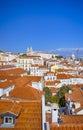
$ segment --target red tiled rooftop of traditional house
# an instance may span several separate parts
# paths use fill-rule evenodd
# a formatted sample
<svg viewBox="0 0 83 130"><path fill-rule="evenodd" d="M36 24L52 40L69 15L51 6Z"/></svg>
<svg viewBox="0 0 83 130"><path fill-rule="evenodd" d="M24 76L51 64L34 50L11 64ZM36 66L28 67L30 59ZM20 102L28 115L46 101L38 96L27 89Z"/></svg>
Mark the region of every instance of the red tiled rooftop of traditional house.
<svg viewBox="0 0 83 130"><path fill-rule="evenodd" d="M54 60L50 59L52 60L48 60L48 62L57 62L57 59L52 59Z"/></svg>
<svg viewBox="0 0 83 130"><path fill-rule="evenodd" d="M14 80L15 86L16 86L18 87L23 86L27 84L31 85L32 81L32 78L28 78L28 76L22 76L24 77L20 77Z"/></svg>
<svg viewBox="0 0 83 130"><path fill-rule="evenodd" d="M16 67L13 65L1 65L0 68L6 70L6 69L10 69L11 67L11 69Z"/></svg>
<svg viewBox="0 0 83 130"><path fill-rule="evenodd" d="M37 101L39 100L34 101L34 100L32 101L28 100L24 101L20 101L12 102L11 100L11 104L9 100L8 101L6 100L7 101L2 101L3 106L2 104L2 106L5 113L8 109L10 113L12 108L13 111L13 109L15 110L14 113L18 112L16 111L20 112L20 114L18 113L18 117L16 119L14 128L7 128L9 129L8 130L10 129L14 130L12 129L17 130L17 129L21 130L25 129L26 130L32 130L30 129L37 130L41 130L42 128L42 124L41 126L42 122L41 114L42 116L41 111L41 100ZM6 128L1 129L3 130L8 129ZM1 114L1 110L0 108L0 112ZM20 110L22 111L17 111L19 110ZM6 106L8 107L5 107Z"/></svg>
<svg viewBox="0 0 83 130"><path fill-rule="evenodd" d="M16 76L4 75L0 75L0 80L13 80L20 77L21 76Z"/></svg>
<svg viewBox="0 0 83 130"><path fill-rule="evenodd" d="M22 76L24 77L20 77L14 80L15 85L18 86L23 86L27 84L30 85L32 85L32 82L39 82L43 79L42 78L41 76Z"/></svg>
<svg viewBox="0 0 83 130"><path fill-rule="evenodd" d="M36 67L40 69L48 69L47 66L42 66L44 65L40 66L37 64L33 65L32 63L31 67Z"/></svg>
<svg viewBox="0 0 83 130"><path fill-rule="evenodd" d="M48 69L47 66L43 65L38 67L41 69Z"/></svg>
<svg viewBox="0 0 83 130"><path fill-rule="evenodd" d="M59 123L51 123L50 128L50 130L83 130L83 124L72 124L74 123L67 125L69 124L61 125L57 124Z"/></svg>
<svg viewBox="0 0 83 130"><path fill-rule="evenodd" d="M18 62L16 61L18 60L15 59L11 60L11 62Z"/></svg>
<svg viewBox="0 0 83 130"><path fill-rule="evenodd" d="M45 81L45 86L55 86L55 81Z"/></svg>
<svg viewBox="0 0 83 130"><path fill-rule="evenodd" d="M43 75L45 76L52 75L56 76L54 72L48 71L50 72L47 72Z"/></svg>
<svg viewBox="0 0 83 130"><path fill-rule="evenodd" d="M61 116L62 123L59 124L55 122L52 123L52 116L50 112L46 113L46 121L49 122L51 127L50 128L51 128L51 130L59 130L60 129L60 130L65 130L66 129L66 130L71 130L66 128L63 129L60 129L60 128L62 128L62 126L65 126L68 127L68 126L75 126L76 125L76 126L82 126L83 129L83 115L63 115ZM58 127L58 129L56 127ZM54 127L55 129L53 129ZM82 130L82 129L79 129ZM72 129L71 129L72 130ZM74 130L75 130L75 129ZM76 129L77 130L77 129Z"/></svg>
<svg viewBox="0 0 83 130"><path fill-rule="evenodd" d="M34 82L38 82L42 80L42 76L23 76L25 77L29 80Z"/></svg>
<svg viewBox="0 0 83 130"><path fill-rule="evenodd" d="M31 67L39 67L39 65L37 64L32 64Z"/></svg>
<svg viewBox="0 0 83 130"><path fill-rule="evenodd" d="M83 62L81 62L80 65L81 66L83 67Z"/></svg>
<svg viewBox="0 0 83 130"><path fill-rule="evenodd" d="M9 81L1 82L0 85L1 88L6 88L12 85L16 86L15 87L10 93L10 97L11 96L18 98L22 98L20 97L25 98L29 97L31 100L32 99L34 98L35 100L36 96L37 95L34 95L34 93L37 94L38 92L39 94L39 98L40 96L40 92L32 87L31 88L32 82L37 82L41 81L41 76L22 76L24 77L19 77L13 80ZM30 92L28 91L32 91L32 93ZM30 97L28 96L32 96Z"/></svg>
<svg viewBox="0 0 83 130"><path fill-rule="evenodd" d="M83 73L81 76L78 72L78 75L74 76L74 78L83 78Z"/></svg>
<svg viewBox="0 0 83 130"><path fill-rule="evenodd" d="M52 113L47 113L47 118L46 118L48 122L49 120L50 124L50 130L83 130L83 115L63 115L61 116L62 122L63 123L51 122L51 114Z"/></svg>
<svg viewBox="0 0 83 130"><path fill-rule="evenodd" d="M26 73L26 71L24 69L20 68L15 68L17 69L4 70L0 70L0 75L17 75Z"/></svg>
<svg viewBox="0 0 83 130"><path fill-rule="evenodd" d="M50 87L51 92L54 93L58 92L58 89L53 87Z"/></svg>
<svg viewBox="0 0 83 130"><path fill-rule="evenodd" d="M55 65L53 64L48 65L51 67Z"/></svg>
<svg viewBox="0 0 83 130"><path fill-rule="evenodd" d="M83 90L82 90L79 88L72 88L72 90L73 90L71 94L67 94L69 93L65 94L65 97L66 99L70 98L71 100L75 102L79 102L83 104Z"/></svg>
<svg viewBox="0 0 83 130"><path fill-rule="evenodd" d="M72 84L71 86L73 90L77 90L81 88L82 86L83 88L83 84Z"/></svg>
<svg viewBox="0 0 83 130"><path fill-rule="evenodd" d="M41 102L36 102L38 101L34 102L27 102L23 103L25 102L21 103L23 108L23 111L20 115L16 121L15 128L21 129L20 128L24 129L25 128L26 129L27 127L27 130L32 130L30 129L37 130L41 130L42 125L40 124L42 124L41 121L42 117L41 119Z"/></svg>
<svg viewBox="0 0 83 130"><path fill-rule="evenodd" d="M45 85L54 86L52 85L56 86L55 85L60 83L60 80L55 80L57 81L45 81Z"/></svg>
<svg viewBox="0 0 83 130"><path fill-rule="evenodd" d="M13 82L9 80L8 82L8 80L4 82L0 82L0 88L4 88L2 89L7 88L10 86L14 85L14 82Z"/></svg>
<svg viewBox="0 0 83 130"><path fill-rule="evenodd" d="M81 124L82 123L83 125L83 115L62 115L61 118L63 120L63 124L66 123L74 123L77 124L75 123Z"/></svg>
<svg viewBox="0 0 83 130"><path fill-rule="evenodd" d="M59 68L58 70L57 68L57 72L68 72L73 70L70 69L63 69Z"/></svg>
<svg viewBox="0 0 83 130"><path fill-rule="evenodd" d="M10 91L9 96L9 97L14 98L21 99L25 100L23 99L30 100L37 100L41 98L42 92L38 90L27 84L18 83L16 84L15 82L15 86L14 89ZM19 81L18 80L18 82L19 82ZM4 94L4 96L5 96L5 95Z"/></svg>
<svg viewBox="0 0 83 130"><path fill-rule="evenodd" d="M19 106L19 104L17 102L9 100L0 100L0 114L2 114L8 112L13 113L17 115L19 114L21 110L21 106Z"/></svg>
<svg viewBox="0 0 83 130"><path fill-rule="evenodd" d="M66 79L73 78L73 76L69 74L57 74L57 79Z"/></svg>

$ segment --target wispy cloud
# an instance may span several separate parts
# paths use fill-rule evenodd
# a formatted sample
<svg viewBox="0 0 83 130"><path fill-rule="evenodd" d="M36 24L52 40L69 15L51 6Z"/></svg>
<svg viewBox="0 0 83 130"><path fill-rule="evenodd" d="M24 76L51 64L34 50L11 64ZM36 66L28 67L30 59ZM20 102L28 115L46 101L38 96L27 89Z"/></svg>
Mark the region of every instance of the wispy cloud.
<svg viewBox="0 0 83 130"><path fill-rule="evenodd" d="M59 48L55 50L58 51L78 51L76 50L81 51L79 50L83 51L83 48Z"/></svg>

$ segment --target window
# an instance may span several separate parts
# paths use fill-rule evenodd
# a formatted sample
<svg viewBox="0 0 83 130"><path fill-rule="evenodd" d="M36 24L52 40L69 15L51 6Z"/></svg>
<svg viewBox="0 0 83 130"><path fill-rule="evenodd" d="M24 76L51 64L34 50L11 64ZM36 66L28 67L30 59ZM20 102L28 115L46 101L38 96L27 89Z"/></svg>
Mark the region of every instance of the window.
<svg viewBox="0 0 83 130"><path fill-rule="evenodd" d="M5 118L4 116L4 123L7 124L12 124L13 122L13 117L6 116Z"/></svg>

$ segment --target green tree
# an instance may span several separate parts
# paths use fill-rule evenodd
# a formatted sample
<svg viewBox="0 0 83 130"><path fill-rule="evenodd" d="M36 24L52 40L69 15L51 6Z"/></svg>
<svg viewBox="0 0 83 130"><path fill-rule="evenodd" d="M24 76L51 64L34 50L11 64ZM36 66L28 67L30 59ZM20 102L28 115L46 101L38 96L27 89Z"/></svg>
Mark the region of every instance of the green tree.
<svg viewBox="0 0 83 130"><path fill-rule="evenodd" d="M61 97L65 96L65 94L69 92L70 89L71 91L71 87L69 85L66 85L62 86L57 94L60 98Z"/></svg>
<svg viewBox="0 0 83 130"><path fill-rule="evenodd" d="M0 50L0 53L4 51Z"/></svg>
<svg viewBox="0 0 83 130"><path fill-rule="evenodd" d="M57 98L54 96L51 97L51 102L54 103L56 103L57 102Z"/></svg>
<svg viewBox="0 0 83 130"><path fill-rule="evenodd" d="M70 89L71 91L71 87L69 85L65 85L61 87L56 96L52 96L52 92L51 91L48 87L44 87L43 90L45 93L45 102L47 105L47 102L58 103L59 107L64 107L65 105L65 94L69 92Z"/></svg>
<svg viewBox="0 0 83 130"><path fill-rule="evenodd" d="M59 99L57 96L52 96L51 99L51 103L57 103L58 105Z"/></svg>
<svg viewBox="0 0 83 130"><path fill-rule="evenodd" d="M60 107L64 107L65 105L65 94L69 92L70 89L71 91L71 87L69 85L65 85L61 87L57 94L57 98L56 96L59 106Z"/></svg>
<svg viewBox="0 0 83 130"><path fill-rule="evenodd" d="M50 89L48 87L44 87L43 90L45 93L45 102L47 105L47 102L51 102L52 93Z"/></svg>
<svg viewBox="0 0 83 130"><path fill-rule="evenodd" d="M59 107L65 107L66 102L65 101L65 96L64 96L60 98L59 99L59 103L58 101Z"/></svg>
<svg viewBox="0 0 83 130"><path fill-rule="evenodd" d="M59 59L63 58L63 56L54 56Z"/></svg>

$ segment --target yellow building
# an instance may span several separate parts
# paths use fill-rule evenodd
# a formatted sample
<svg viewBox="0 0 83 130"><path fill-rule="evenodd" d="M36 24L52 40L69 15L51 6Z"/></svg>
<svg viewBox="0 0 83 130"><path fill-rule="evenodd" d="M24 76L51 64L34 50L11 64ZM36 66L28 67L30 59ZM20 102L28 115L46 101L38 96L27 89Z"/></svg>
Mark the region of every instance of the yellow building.
<svg viewBox="0 0 83 130"><path fill-rule="evenodd" d="M59 70L59 66L57 65L53 65L50 67L51 71L52 72L56 72L57 70L58 68Z"/></svg>

